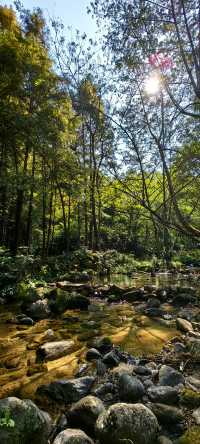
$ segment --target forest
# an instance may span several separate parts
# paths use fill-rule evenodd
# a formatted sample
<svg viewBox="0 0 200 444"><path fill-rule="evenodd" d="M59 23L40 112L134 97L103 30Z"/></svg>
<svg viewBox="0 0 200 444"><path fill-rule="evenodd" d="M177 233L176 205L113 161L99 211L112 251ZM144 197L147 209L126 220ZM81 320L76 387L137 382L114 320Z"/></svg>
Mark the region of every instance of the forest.
<svg viewBox="0 0 200 444"><path fill-rule="evenodd" d="M7 7L1 7L0 14L1 87L0 178L0 244L15 256L25 246L27 253L43 256L66 254L82 247L94 250L116 249L121 252L130 252L140 258L155 256L169 260L183 252L190 251L195 258L198 254L200 230L199 207L199 112L198 108L199 92L199 63L196 45L198 38L198 23L193 28L192 23L196 10L188 5L186 20L182 9L171 11L172 17L158 5L156 10L150 2L144 2L144 14L142 3L134 7L128 2L96 2L91 5L90 13L95 15L99 21L105 20L107 32L101 50L98 43L77 32L71 41L63 35L62 23L53 21L47 26L41 9L27 11L17 2L17 12ZM113 23L119 23L117 31Z"/></svg>
<svg viewBox="0 0 200 444"><path fill-rule="evenodd" d="M22 0L15 0L12 5L0 4L0 444L153 444L200 444L200 139L200 1L193 0L89 0L86 13L96 23L97 31L92 38L85 33L64 25L62 17L54 18L39 6L28 10Z"/></svg>

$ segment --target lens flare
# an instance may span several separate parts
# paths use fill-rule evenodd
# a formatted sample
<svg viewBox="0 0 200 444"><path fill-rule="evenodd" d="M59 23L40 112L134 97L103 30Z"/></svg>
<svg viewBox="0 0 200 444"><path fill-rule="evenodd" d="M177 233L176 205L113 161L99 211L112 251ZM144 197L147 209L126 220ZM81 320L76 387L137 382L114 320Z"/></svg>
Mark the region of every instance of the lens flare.
<svg viewBox="0 0 200 444"><path fill-rule="evenodd" d="M147 94L151 96L152 95L157 95L159 92L161 88L161 83L158 75L154 74L150 76L145 80L144 88L146 93Z"/></svg>

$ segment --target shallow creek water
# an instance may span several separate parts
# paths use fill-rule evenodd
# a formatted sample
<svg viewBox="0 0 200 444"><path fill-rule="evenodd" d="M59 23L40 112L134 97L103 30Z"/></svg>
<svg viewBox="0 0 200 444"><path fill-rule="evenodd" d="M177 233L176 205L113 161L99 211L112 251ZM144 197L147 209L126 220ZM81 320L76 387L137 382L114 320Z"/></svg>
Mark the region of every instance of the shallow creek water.
<svg viewBox="0 0 200 444"><path fill-rule="evenodd" d="M38 322L32 327L26 327L5 322L13 317L13 313L17 312L17 307L1 308L0 317L0 398L10 395L16 395L33 399L37 386L61 378L70 378L74 376L85 361L85 354L93 339L103 336L109 336L115 345L119 345L122 349L131 353L135 356L147 355L160 352L165 342L177 335L177 331L172 325L166 326L159 322L137 313L132 306L126 303L109 305L104 302L93 300L87 312L81 312L77 310L66 311L64 315L56 319L49 319ZM53 329L56 340L72 339L76 342L73 353L56 360L41 364L36 364L36 350L40 344L44 342L44 335L47 329ZM177 285L192 285L188 280L181 277L172 277L166 274L160 274L153 278L146 274L137 274L132 278L120 275L110 277L110 283L115 283L125 287L135 286L140 287L146 284L154 284L158 286ZM101 280L100 284L108 283ZM166 311L170 308L166 305Z"/></svg>

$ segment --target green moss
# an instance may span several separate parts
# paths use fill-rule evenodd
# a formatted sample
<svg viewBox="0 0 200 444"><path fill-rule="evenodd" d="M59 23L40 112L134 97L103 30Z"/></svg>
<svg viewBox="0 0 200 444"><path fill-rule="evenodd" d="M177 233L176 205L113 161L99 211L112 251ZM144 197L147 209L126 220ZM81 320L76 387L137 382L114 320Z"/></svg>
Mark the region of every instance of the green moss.
<svg viewBox="0 0 200 444"><path fill-rule="evenodd" d="M189 407L194 408L200 407L200 393L198 393L190 389L185 389L181 394L181 403Z"/></svg>
<svg viewBox="0 0 200 444"><path fill-rule="evenodd" d="M178 440L178 444L200 444L200 426L196 426L192 427Z"/></svg>

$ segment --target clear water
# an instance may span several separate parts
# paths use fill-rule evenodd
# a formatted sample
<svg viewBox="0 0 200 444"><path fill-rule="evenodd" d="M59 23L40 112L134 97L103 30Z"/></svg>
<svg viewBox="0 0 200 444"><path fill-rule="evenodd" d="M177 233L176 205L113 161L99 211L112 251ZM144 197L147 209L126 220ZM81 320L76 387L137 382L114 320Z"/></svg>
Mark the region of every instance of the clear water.
<svg viewBox="0 0 200 444"><path fill-rule="evenodd" d="M12 317L16 307L9 310L4 308L0 314L0 398L13 394L34 399L35 390L40 384L47 383L56 379L73 377L85 361L85 355L94 338L109 336L115 344L119 345L125 350L136 356L149 355L160 352L165 342L178 334L173 325L165 326L158 320L153 320L135 312L133 307L126 303L109 305L101 301L92 301L88 311L84 313L74 309L65 313L65 321L62 316L58 319L49 319L38 322L32 327L25 327L5 322ZM47 362L45 365L39 366L35 363L36 357L36 350L44 340L44 334L47 329L53 329L56 340L67 339L73 339L75 343L74 352L57 360ZM114 283L126 287L135 286L140 287L146 284L153 284L157 286L178 285L191 285L187 278L180 276L171 276L167 274L160 274L155 277L144 274L136 274L132 277L121 275L113 276L109 279L100 279L99 284Z"/></svg>

